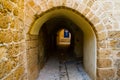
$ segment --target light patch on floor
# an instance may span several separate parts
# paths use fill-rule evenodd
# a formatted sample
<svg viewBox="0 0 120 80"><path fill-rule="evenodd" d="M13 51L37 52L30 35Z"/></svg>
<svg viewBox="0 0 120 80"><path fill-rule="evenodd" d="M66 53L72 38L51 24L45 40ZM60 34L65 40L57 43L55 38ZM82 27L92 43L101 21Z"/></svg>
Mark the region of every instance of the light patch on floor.
<svg viewBox="0 0 120 80"><path fill-rule="evenodd" d="M68 60L66 61L62 61L56 58L56 57L53 57L49 58L49 59L42 70L40 71L39 76L37 80L91 80L87 74L84 70L82 64L82 62L74 60L75 59Z"/></svg>

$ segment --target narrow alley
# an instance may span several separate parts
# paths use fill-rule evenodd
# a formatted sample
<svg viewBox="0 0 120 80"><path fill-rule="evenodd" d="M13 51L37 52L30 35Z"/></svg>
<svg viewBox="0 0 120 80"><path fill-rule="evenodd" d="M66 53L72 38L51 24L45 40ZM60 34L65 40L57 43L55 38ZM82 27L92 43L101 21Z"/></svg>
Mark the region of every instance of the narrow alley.
<svg viewBox="0 0 120 80"><path fill-rule="evenodd" d="M91 80L85 71L84 71L82 63L82 60L76 60L76 59L69 56L67 56L62 53L61 52L59 57L54 55L50 57L49 58L46 63L45 65L41 70L39 74L39 76L37 80Z"/></svg>

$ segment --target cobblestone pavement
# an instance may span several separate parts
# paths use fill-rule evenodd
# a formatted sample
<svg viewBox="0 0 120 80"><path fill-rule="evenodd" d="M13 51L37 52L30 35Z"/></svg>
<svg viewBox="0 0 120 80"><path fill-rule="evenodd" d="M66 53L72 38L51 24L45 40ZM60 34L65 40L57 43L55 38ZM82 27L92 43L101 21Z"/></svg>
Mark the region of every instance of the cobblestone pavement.
<svg viewBox="0 0 120 80"><path fill-rule="evenodd" d="M40 71L39 76L37 80L91 80L87 74L84 70L82 64L82 62L76 60L71 58L72 59L65 60L61 60L56 57L53 57L49 58L49 59L46 63L43 69Z"/></svg>

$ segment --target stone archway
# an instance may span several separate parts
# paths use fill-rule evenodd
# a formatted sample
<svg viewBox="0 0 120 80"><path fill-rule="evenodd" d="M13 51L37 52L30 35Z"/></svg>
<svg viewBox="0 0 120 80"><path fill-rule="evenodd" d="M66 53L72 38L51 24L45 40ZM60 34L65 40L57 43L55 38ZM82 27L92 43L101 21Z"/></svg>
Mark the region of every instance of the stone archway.
<svg viewBox="0 0 120 80"><path fill-rule="evenodd" d="M74 10L70 8L64 7L55 7L57 8L53 8L42 14L38 16L38 20L37 18L36 20L32 26L29 32L32 35L39 35L39 31L44 23L50 19L55 17L59 17L60 16L65 17L73 22L83 31L84 37L84 51L83 49L84 55L84 63L85 69L89 75L90 75L92 79L96 79L96 71L97 67L96 69L97 51L97 45L96 34L93 27L94 27L94 26L90 24L88 20L84 18L81 14ZM44 54L44 50L43 52L39 52L43 54ZM40 46L43 47L45 46ZM90 66L92 67L89 67Z"/></svg>
<svg viewBox="0 0 120 80"><path fill-rule="evenodd" d="M37 76L39 72L39 68L38 63L39 65L38 57L38 53L43 51L41 51L39 49L40 46L42 50L44 49L43 47L38 45L38 35L33 35L29 34L30 29L34 23L39 18L47 12L51 11L50 10L60 6L64 6L66 9L66 7L72 10L73 13L78 13L86 18L85 21L92 23L93 26L91 26L96 36L96 44L97 50L96 48L97 53L96 62L96 79L99 80L103 80L103 79L107 80L111 79L112 80L116 80L120 79L120 27L120 22L119 24L120 19L119 17L120 13L119 9L120 5L119 4L120 2L117 0L112 1L110 0L18 0L0 0L0 15L1 19L0 24L0 58L1 56L0 63L0 79L8 79L12 80L13 79L34 80ZM73 18L69 15L68 14L69 19L70 19L76 22ZM80 25L78 23L78 22L74 24Z"/></svg>
<svg viewBox="0 0 120 80"><path fill-rule="evenodd" d="M91 22L88 24L94 25L92 26L91 26L94 31L97 40L96 41L97 46L96 52L97 50L96 59L96 70L96 79L109 79L118 78L115 75L119 69L116 69L116 65L113 64L117 63L110 57L111 53L113 53L115 52L110 50L114 48L109 45L109 44L114 42L111 41L116 37L110 37L113 35L118 32L115 32L112 26L118 24L118 22L116 23L110 23L114 21L112 16L108 15L110 14L105 11L108 11L112 9L110 6L107 6L107 8L103 7L100 6L99 3L104 4L108 3L107 2L101 1L102 2L97 1L93 1L89 0L88 1L84 0L75 0L71 1L67 0L61 0L55 1L57 0L51 0L47 1L43 0L44 1L26 1L25 5L26 5L25 9L26 11L25 25L26 29L25 30L27 33L27 42L31 42L35 44L39 44L35 41L38 40L37 37L38 36L29 35L29 31L31 27L31 26L36 20L37 19L43 15L47 12L51 11L50 10L60 6L71 9L73 12L78 13L82 16L83 16L86 21ZM34 78L36 77L35 73L36 74L38 71L36 66L34 66L34 63L32 63L32 65L28 65L28 71L26 72L31 73L27 75L33 75L35 76L29 76ZM36 67L34 70L34 72L31 71L33 70L29 68L32 67ZM30 58L33 62L37 60L33 58ZM28 49L28 53L30 53L31 49L29 47ZM114 56L111 56L116 60L118 59ZM33 57L34 53L33 53L29 55L32 55ZM112 5L112 2L109 3ZM34 38L29 38L29 37L33 37ZM110 73L109 75L106 73ZM111 17L111 19L108 18ZM38 29L37 33L39 31ZM118 36L118 35L119 34L115 35ZM30 13L32 14L27 14ZM113 44L116 45L118 44ZM117 49L116 51L118 52ZM29 64L29 59L28 62ZM112 13L111 11L110 13ZM103 63L104 61L104 65Z"/></svg>

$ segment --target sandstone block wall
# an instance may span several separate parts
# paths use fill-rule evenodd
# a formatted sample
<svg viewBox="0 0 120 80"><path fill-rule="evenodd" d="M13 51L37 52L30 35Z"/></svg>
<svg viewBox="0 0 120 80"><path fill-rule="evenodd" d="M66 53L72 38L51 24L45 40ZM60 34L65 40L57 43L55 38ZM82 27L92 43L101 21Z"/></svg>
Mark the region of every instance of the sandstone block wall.
<svg viewBox="0 0 120 80"><path fill-rule="evenodd" d="M24 1L22 0L0 0L0 80L17 80L21 79L22 80L26 80L26 49L25 39L24 26Z"/></svg>
<svg viewBox="0 0 120 80"><path fill-rule="evenodd" d="M97 80L115 80L120 79L120 8L120 1L118 0L0 0L0 79L7 80L15 80L19 79L24 80L29 80L28 78L30 75L31 79L32 80L36 79L35 78L38 73L37 54L40 52L35 52L38 50L37 41L38 41L37 37L28 38L32 36L30 35L29 34L29 29L30 31L32 25L36 19L36 16L41 14L50 9L54 7L61 6L63 6L68 7L77 11L87 18L93 26L95 33L97 37L97 64L96 62L97 67L96 72L97 70L96 76L97 74Z"/></svg>
<svg viewBox="0 0 120 80"><path fill-rule="evenodd" d="M30 35L27 34L26 38L27 52L26 50L27 55L26 59L27 57L27 67L26 65L27 69L27 72L28 80L35 80L38 75L39 70L38 57L39 46L38 41L38 36L34 36Z"/></svg>
<svg viewBox="0 0 120 80"><path fill-rule="evenodd" d="M120 21L119 23L120 17L119 19L120 11L119 9L120 5L120 1L116 0L113 1L109 0L36 0L38 1L32 0L27 0L26 2L25 0L25 4L26 12L24 13L32 13L26 16L27 21L24 23L28 23L29 25L27 28L28 30L30 26L36 20L35 17L54 7L61 6L63 6L71 8L77 11L86 17L94 27L95 33L97 37L97 64L96 62L97 67L96 72L97 70L96 76L98 77L95 79L100 80L104 80L102 79L108 80L110 79L115 80L120 78L119 73L119 62L120 56L119 58L120 48L119 44L120 34L119 36L120 28ZM28 22L29 20L29 23Z"/></svg>

